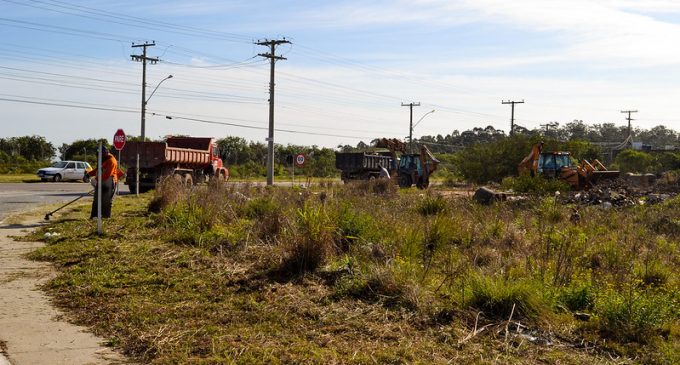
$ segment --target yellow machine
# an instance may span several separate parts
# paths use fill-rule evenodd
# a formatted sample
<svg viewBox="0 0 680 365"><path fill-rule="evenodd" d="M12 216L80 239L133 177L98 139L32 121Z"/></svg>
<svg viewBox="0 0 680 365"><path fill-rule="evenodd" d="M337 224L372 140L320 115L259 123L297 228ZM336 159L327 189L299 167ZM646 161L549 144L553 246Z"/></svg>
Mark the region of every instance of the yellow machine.
<svg viewBox="0 0 680 365"><path fill-rule="evenodd" d="M577 165L572 164L570 153L561 151L555 152L543 152L543 142L533 146L530 154L521 161L518 166L518 171L520 174L529 172L532 176L539 175L550 178L558 178L564 180L574 189L578 190L587 189L595 185L599 180L606 179L614 179L620 177L620 172L616 171L608 170L601 162L596 159L591 162L584 159Z"/></svg>

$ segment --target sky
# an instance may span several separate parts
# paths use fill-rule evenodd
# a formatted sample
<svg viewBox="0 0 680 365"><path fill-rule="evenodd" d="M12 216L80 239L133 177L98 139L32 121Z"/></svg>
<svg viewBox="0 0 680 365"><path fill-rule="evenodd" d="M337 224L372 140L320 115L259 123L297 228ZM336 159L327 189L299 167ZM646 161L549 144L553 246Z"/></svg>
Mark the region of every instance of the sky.
<svg viewBox="0 0 680 365"><path fill-rule="evenodd" d="M108 138L120 127L129 135L140 135L142 65L129 57L142 51L130 45L154 41L147 54L161 61L147 65L147 97L158 87L147 103L146 137L157 138L174 134L217 137L236 136L263 143L268 135L270 63L259 55L270 50L255 42L282 38L292 43L278 46L275 53L286 58L276 62L275 143L334 147L382 137L405 138L409 132L409 109L402 103L421 103L413 108L414 138L488 126L509 131L510 107L501 101L526 101L515 106L516 124L533 130L548 122L627 123L621 110L636 110L634 125L646 129L660 124L680 131L680 0L599 0L595 1L505 0L316 1L214 0L115 1L111 0L0 0L0 137L43 135L56 146L79 139Z"/></svg>

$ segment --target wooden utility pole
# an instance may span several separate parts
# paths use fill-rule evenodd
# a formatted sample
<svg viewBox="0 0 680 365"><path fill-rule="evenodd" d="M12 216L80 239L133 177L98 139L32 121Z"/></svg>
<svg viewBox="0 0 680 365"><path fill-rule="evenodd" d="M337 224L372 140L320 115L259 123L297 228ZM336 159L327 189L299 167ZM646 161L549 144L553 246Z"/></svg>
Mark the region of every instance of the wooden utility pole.
<svg viewBox="0 0 680 365"><path fill-rule="evenodd" d="M413 148L412 142L413 122L413 107L416 106L420 106L420 102L416 102L404 103L402 101L401 105L402 107L407 106L409 107L410 111L410 117L409 138L409 149L412 154Z"/></svg>
<svg viewBox="0 0 680 365"><path fill-rule="evenodd" d="M631 113L636 113L639 111L635 110L629 110L623 111L622 109L621 113L628 114L627 118L626 119L628 122L628 138L632 138L632 132L632 128L631 121L635 119L631 118ZM632 141L632 139L631 139L631 143Z"/></svg>
<svg viewBox="0 0 680 365"><path fill-rule="evenodd" d="M283 44L287 44L292 43L284 39L280 40L265 40L256 42L257 45L266 46L270 48L270 53L260 53L259 56L271 59L270 60L270 87L269 110L269 128L267 142L268 140L267 172L267 185L269 186L273 185L274 152L274 111L275 67L276 60L286 60L286 58L282 56L278 56L275 54L276 46Z"/></svg>
<svg viewBox="0 0 680 365"><path fill-rule="evenodd" d="M145 141L145 123L146 101L146 66L148 61L152 64L156 64L160 59L153 57L147 57L147 47L155 46L155 41L151 43L146 42L142 44L132 44L132 48L137 48L142 47L143 51L142 55L131 55L132 60L139 62L142 62L142 85L141 108L141 141Z"/></svg>
<svg viewBox="0 0 680 365"><path fill-rule="evenodd" d="M502 101L502 104L511 104L511 123L510 136L514 135L514 120L515 120L514 116L514 112L515 104L520 104L524 103L524 100L520 101L513 101L507 100L509 101Z"/></svg>

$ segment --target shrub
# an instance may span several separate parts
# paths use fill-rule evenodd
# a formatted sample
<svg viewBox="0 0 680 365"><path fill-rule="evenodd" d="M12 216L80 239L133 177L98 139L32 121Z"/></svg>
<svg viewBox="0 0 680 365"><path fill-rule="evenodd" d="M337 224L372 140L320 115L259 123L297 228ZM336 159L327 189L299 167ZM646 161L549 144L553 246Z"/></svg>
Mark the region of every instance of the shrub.
<svg viewBox="0 0 680 365"><path fill-rule="evenodd" d="M315 271L325 263L332 254L334 249L333 244L333 230L330 226L328 217L325 212L320 206L316 206L306 203L303 208L297 209L297 217L295 229L291 230L291 234L283 244L283 259L279 269L280 273L288 275L298 275Z"/></svg>
<svg viewBox="0 0 680 365"><path fill-rule="evenodd" d="M598 300L596 306L600 319L599 325L601 334L605 337L611 338L623 342L635 342L644 344L651 342L661 332L662 328L672 322L678 309L677 299L675 300L663 292L647 290L643 291L631 290L625 294L612 290L608 290Z"/></svg>
<svg viewBox="0 0 680 365"><path fill-rule="evenodd" d="M467 304L472 307L483 311L488 317L502 319L507 319L512 311L513 305L515 306L513 318L528 318L535 319L540 315L546 313L548 306L541 293L541 289L537 284L530 281L518 281L510 282L497 278L478 275L473 278L471 285L471 297Z"/></svg>
<svg viewBox="0 0 680 365"><path fill-rule="evenodd" d="M569 184L562 180L558 179L547 179L541 176L531 176L528 174L521 174L520 176L514 177L507 177L503 179L502 186L506 189L511 189L514 191L522 193L531 193L540 195L551 194L555 193L557 191L562 191L562 192L570 190Z"/></svg>
<svg viewBox="0 0 680 365"><path fill-rule="evenodd" d="M279 235L283 228L285 219L285 213L279 203L270 197L263 197L254 199L247 202L243 210L243 214L254 222L254 232L257 237L266 242L272 241Z"/></svg>
<svg viewBox="0 0 680 365"><path fill-rule="evenodd" d="M151 213L159 213L167 207L176 203L185 197L187 190L185 186L178 180L167 176L158 183L152 199L150 201L147 207L147 211Z"/></svg>
<svg viewBox="0 0 680 365"><path fill-rule="evenodd" d="M393 179L374 179L372 180L353 182L349 184L349 188L361 193L366 194L371 194L385 196L393 196L397 194L398 188Z"/></svg>
<svg viewBox="0 0 680 365"><path fill-rule="evenodd" d="M337 233L340 245L343 251L348 251L351 244L365 234L374 224L374 218L368 214L358 211L350 206L349 203L341 204L337 217Z"/></svg>
<svg viewBox="0 0 680 365"><path fill-rule="evenodd" d="M426 195L417 205L417 210L422 216L436 215L440 213L445 211L446 207L446 200L440 195L430 196L432 195Z"/></svg>
<svg viewBox="0 0 680 365"><path fill-rule="evenodd" d="M369 302L381 302L390 307L402 307L412 309L418 308L418 298L415 286L411 284L404 278L398 275L394 270L387 266L379 265L369 267L366 273L360 271L343 277L336 285L336 297L348 296Z"/></svg>
<svg viewBox="0 0 680 365"><path fill-rule="evenodd" d="M560 293L559 298L559 302L565 305L569 310L574 311L592 310L595 303L595 294L593 288L587 285L567 288Z"/></svg>

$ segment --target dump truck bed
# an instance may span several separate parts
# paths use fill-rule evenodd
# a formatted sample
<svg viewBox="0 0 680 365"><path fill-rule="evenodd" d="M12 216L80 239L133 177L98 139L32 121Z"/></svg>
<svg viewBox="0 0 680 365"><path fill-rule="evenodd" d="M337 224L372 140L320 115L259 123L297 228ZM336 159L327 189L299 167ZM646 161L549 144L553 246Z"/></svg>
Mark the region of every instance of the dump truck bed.
<svg viewBox="0 0 680 365"><path fill-rule="evenodd" d="M209 165L211 162L210 149L210 143L211 139L207 138L186 139L182 138L183 142L175 139L168 139L168 142L127 142L121 153L121 163L129 167L136 166L137 160L137 154L139 154L140 168L154 168L160 165L167 164L177 164L187 168Z"/></svg>
<svg viewBox="0 0 680 365"><path fill-rule="evenodd" d="M336 152L336 156L335 167L343 171L368 171L366 170L380 171L379 164L386 168L390 167L392 163L392 158L389 156L378 155L361 152Z"/></svg>

